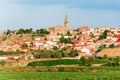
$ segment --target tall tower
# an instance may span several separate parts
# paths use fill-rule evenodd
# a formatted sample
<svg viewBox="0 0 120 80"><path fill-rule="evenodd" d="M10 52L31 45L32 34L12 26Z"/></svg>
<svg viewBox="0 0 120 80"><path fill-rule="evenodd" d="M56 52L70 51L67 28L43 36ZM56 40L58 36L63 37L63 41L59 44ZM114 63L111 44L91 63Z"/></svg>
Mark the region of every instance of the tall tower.
<svg viewBox="0 0 120 80"><path fill-rule="evenodd" d="M68 31L69 27L69 21L68 16L69 15L65 14L65 19L64 26Z"/></svg>

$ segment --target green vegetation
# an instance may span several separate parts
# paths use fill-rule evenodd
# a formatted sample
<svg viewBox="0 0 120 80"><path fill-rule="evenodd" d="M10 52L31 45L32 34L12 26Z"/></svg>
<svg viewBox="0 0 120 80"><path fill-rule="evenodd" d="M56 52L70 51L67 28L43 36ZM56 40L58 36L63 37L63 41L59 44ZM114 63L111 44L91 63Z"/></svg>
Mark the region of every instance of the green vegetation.
<svg viewBox="0 0 120 80"><path fill-rule="evenodd" d="M71 31L67 31L67 36L71 36L73 35L69 32Z"/></svg>
<svg viewBox="0 0 120 80"><path fill-rule="evenodd" d="M114 48L116 46L114 44L110 44L109 46L110 48Z"/></svg>
<svg viewBox="0 0 120 80"><path fill-rule="evenodd" d="M6 63L6 61L2 60L0 62L1 67L2 65L3 67Z"/></svg>
<svg viewBox="0 0 120 80"><path fill-rule="evenodd" d="M58 47L54 46L53 49L54 50L39 50L34 52L35 54L34 53L35 58L59 58L59 59L63 57L73 57L78 56L78 51L70 48L68 47L64 47L60 49Z"/></svg>
<svg viewBox="0 0 120 80"><path fill-rule="evenodd" d="M31 67L40 66L50 66L65 65L74 65L87 66L91 66L93 64L102 64L104 66L120 66L120 57L111 58L107 58L106 54L103 58L104 59L100 59L92 57L84 58L86 57L81 57L80 60L74 59L65 59L57 60L43 61L37 61L28 63L27 67L28 66L33 66Z"/></svg>
<svg viewBox="0 0 120 80"><path fill-rule="evenodd" d="M64 36L61 37L59 42L61 43L68 44L66 43L71 43L71 40L73 39L69 38L64 38Z"/></svg>
<svg viewBox="0 0 120 80"><path fill-rule="evenodd" d="M43 61L37 61L29 63L28 64L27 66L33 66L31 67L40 66L50 66L63 65L71 65L80 64L80 61L78 60L66 59L62 59L64 60L57 60Z"/></svg>
<svg viewBox="0 0 120 80"><path fill-rule="evenodd" d="M0 55L5 55L18 54L24 54L25 52L17 50L18 51L5 51L7 52L3 51L0 51Z"/></svg>
<svg viewBox="0 0 120 80"><path fill-rule="evenodd" d="M104 44L100 45L97 51L98 52L99 52L106 48L106 46L107 45Z"/></svg>
<svg viewBox="0 0 120 80"><path fill-rule="evenodd" d="M50 31L48 31L45 29L39 29L35 31L32 36L39 36L44 37L42 36L46 35L50 34Z"/></svg>
<svg viewBox="0 0 120 80"><path fill-rule="evenodd" d="M49 60L45 61L36 61L28 63L27 67L28 66L33 66L31 67L40 66L50 66L63 65L76 65L87 66L91 66L93 64L103 64L107 62L105 59L96 59L92 57L84 58L86 57L81 57L80 60L74 59L63 59L57 60L53 60L47 61Z"/></svg>
<svg viewBox="0 0 120 80"><path fill-rule="evenodd" d="M70 57L73 57L78 56L78 51L74 49L71 49L70 54L69 52Z"/></svg>
<svg viewBox="0 0 120 80"><path fill-rule="evenodd" d="M29 46L25 43L24 43L20 46L23 47L27 47Z"/></svg>
<svg viewBox="0 0 120 80"><path fill-rule="evenodd" d="M8 38L5 36L4 36L2 37L2 41L4 41Z"/></svg>
<svg viewBox="0 0 120 80"><path fill-rule="evenodd" d="M15 34L31 34L33 32L32 28L28 29L19 29L19 31Z"/></svg>
<svg viewBox="0 0 120 80"><path fill-rule="evenodd" d="M119 80L120 78L120 66L113 66L105 65L109 60L111 61L115 61L115 63L119 64L120 58L118 57L112 58L108 58L102 59L90 57L87 58L83 57L82 56L80 60L70 59L53 60L41 61L37 61L29 63L26 67L22 67L6 68L0 68L0 79L3 80L35 80L67 80ZM86 64L84 66L84 62L86 63L87 61L87 64L104 64L102 65L104 66L86 66ZM82 62L83 64L83 65L81 64ZM21 76L22 74L22 78Z"/></svg>
<svg viewBox="0 0 120 80"><path fill-rule="evenodd" d="M86 66L88 65L88 62L86 58L85 57L81 57L80 59L81 63L81 65Z"/></svg>
<svg viewBox="0 0 120 80"><path fill-rule="evenodd" d="M86 57L82 57L81 56L80 61L81 66L91 66L94 62L95 64L95 59L92 57L84 58ZM96 63L97 63L97 62L96 61Z"/></svg>
<svg viewBox="0 0 120 80"><path fill-rule="evenodd" d="M0 73L0 79L3 80L119 80L120 78L120 72L108 72L110 73L106 72L96 72L98 73L88 72L81 73L75 72L61 72L63 73L59 72L55 73L56 72L36 72L22 73L11 73L3 72L5 73Z"/></svg>
<svg viewBox="0 0 120 80"><path fill-rule="evenodd" d="M113 58L109 58L105 64L104 66L120 66L120 57L117 57Z"/></svg>
<svg viewBox="0 0 120 80"><path fill-rule="evenodd" d="M34 55L36 59L37 58L61 58L62 56L62 54L58 51L45 50L38 50L40 51L36 51Z"/></svg>
<svg viewBox="0 0 120 80"><path fill-rule="evenodd" d="M99 38L98 40L106 39L107 35L107 32L109 32L109 30L105 30Z"/></svg>
<svg viewBox="0 0 120 80"><path fill-rule="evenodd" d="M7 35L9 35L12 31L9 29L4 33Z"/></svg>

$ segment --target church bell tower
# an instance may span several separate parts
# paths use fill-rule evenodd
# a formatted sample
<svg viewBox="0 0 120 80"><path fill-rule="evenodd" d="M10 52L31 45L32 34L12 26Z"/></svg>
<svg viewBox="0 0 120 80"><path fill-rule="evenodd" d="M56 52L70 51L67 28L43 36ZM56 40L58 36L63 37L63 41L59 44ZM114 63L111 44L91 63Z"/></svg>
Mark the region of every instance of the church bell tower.
<svg viewBox="0 0 120 80"><path fill-rule="evenodd" d="M64 26L68 31L69 27L69 22L68 15L66 13L65 18Z"/></svg>

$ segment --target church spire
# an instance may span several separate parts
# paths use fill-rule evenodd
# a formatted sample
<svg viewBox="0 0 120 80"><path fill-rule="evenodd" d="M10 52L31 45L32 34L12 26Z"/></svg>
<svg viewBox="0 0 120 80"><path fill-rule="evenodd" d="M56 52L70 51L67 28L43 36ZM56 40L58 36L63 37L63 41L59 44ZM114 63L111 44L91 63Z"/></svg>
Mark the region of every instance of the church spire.
<svg viewBox="0 0 120 80"><path fill-rule="evenodd" d="M68 16L69 15L65 14L65 19L64 26L67 30L69 27L69 21Z"/></svg>

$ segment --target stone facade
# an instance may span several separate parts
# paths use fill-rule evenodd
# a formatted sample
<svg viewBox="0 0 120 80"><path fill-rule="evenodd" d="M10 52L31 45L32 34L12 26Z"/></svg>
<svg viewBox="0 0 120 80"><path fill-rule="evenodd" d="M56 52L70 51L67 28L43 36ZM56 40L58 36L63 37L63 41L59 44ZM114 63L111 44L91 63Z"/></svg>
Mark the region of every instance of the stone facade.
<svg viewBox="0 0 120 80"><path fill-rule="evenodd" d="M48 28L49 31L51 31L51 33L58 34L65 34L69 29L69 20L67 14L65 17L64 26L59 26L59 25Z"/></svg>

